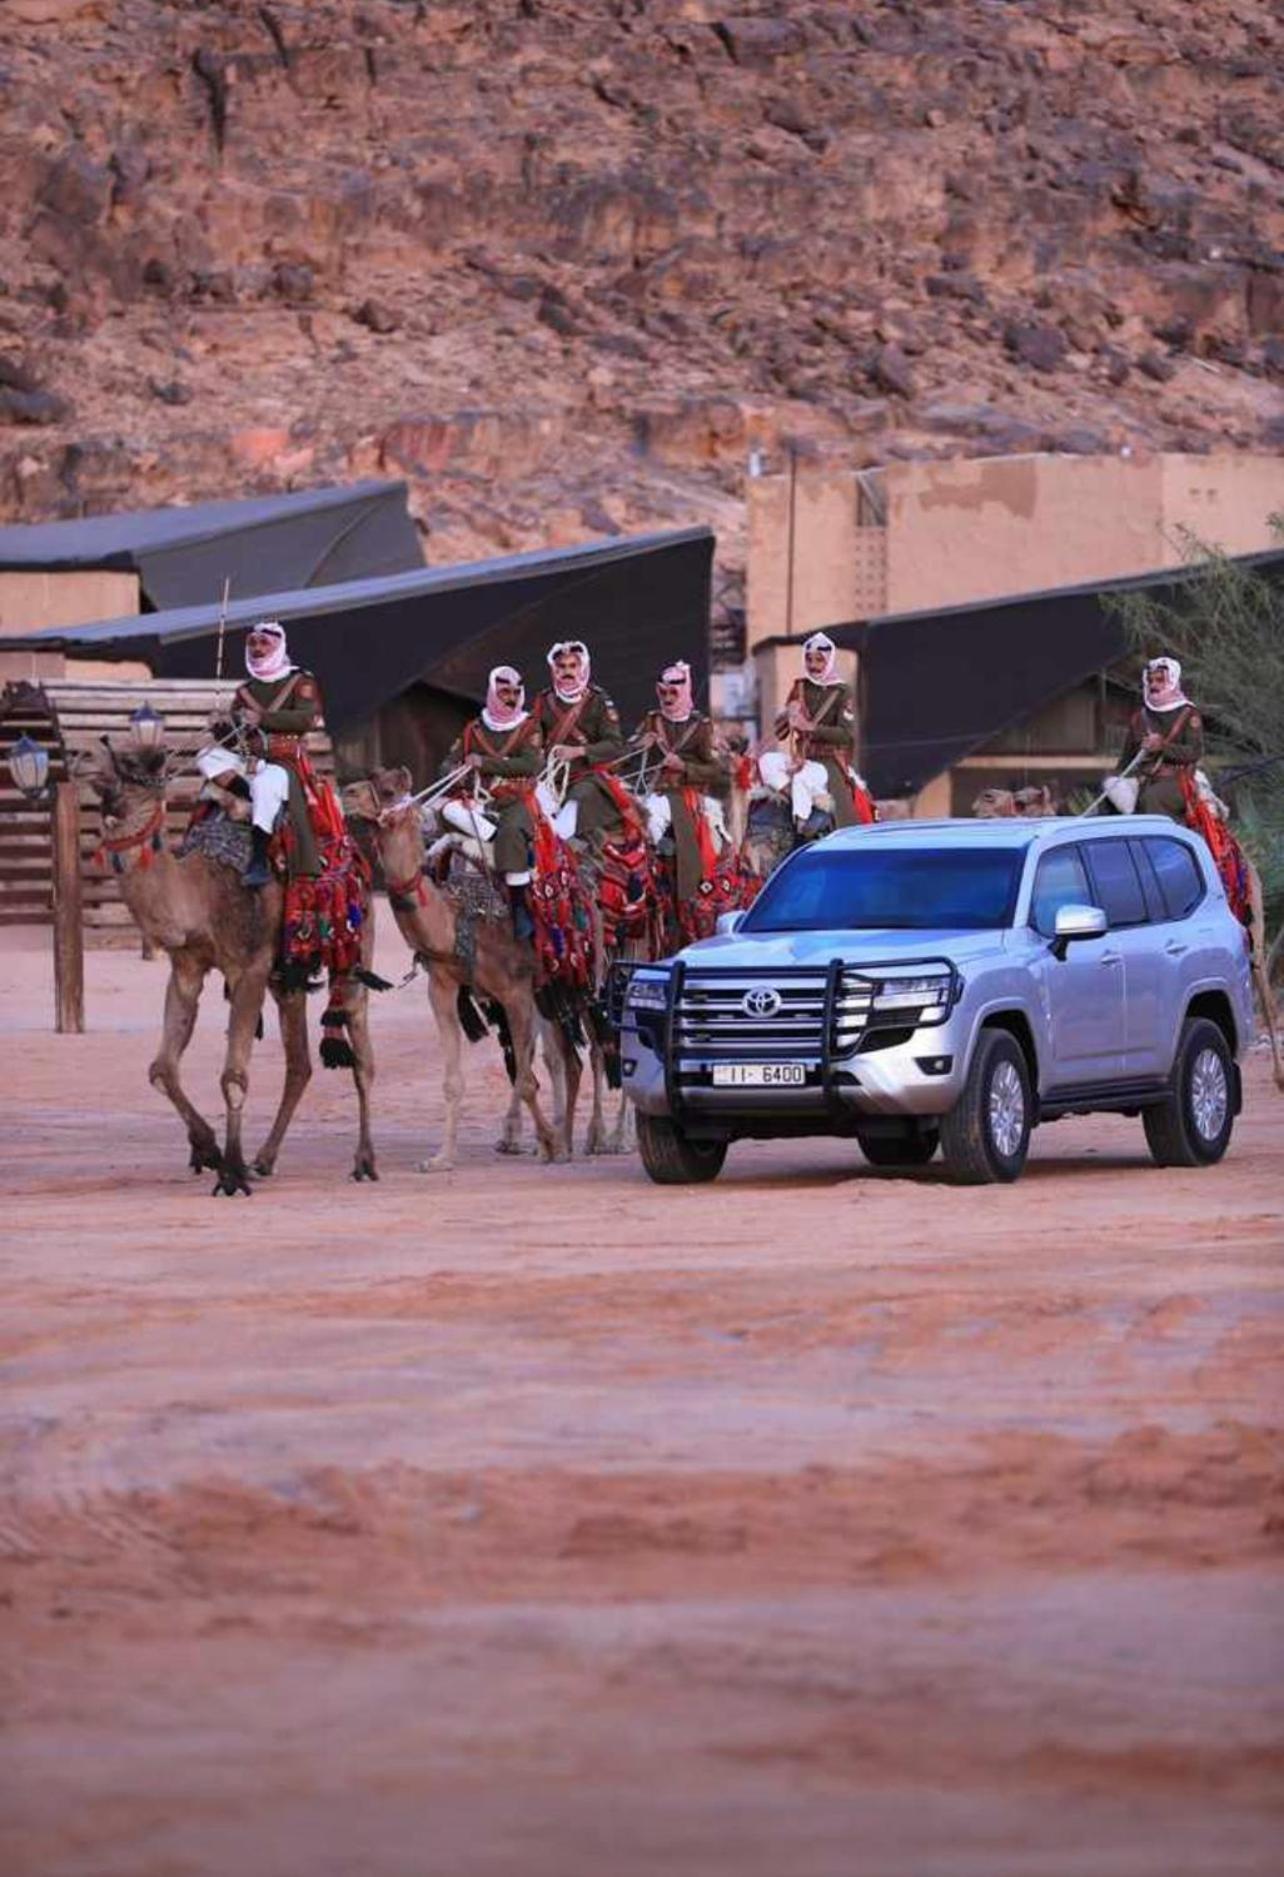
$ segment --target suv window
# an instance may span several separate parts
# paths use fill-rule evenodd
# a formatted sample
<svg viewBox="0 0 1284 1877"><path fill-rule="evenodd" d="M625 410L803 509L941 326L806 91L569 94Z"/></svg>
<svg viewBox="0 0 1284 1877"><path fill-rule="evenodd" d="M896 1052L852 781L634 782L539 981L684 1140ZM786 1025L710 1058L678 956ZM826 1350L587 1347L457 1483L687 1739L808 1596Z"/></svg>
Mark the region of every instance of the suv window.
<svg viewBox="0 0 1284 1877"><path fill-rule="evenodd" d="M1030 922L1043 937L1052 938L1055 934L1056 913L1064 906L1094 904L1078 848L1073 846L1065 846L1044 854L1038 865L1031 899Z"/></svg>
<svg viewBox="0 0 1284 1877"><path fill-rule="evenodd" d="M1170 919L1183 919L1193 912L1204 897L1205 885L1194 856L1185 844L1177 840L1160 836L1146 836L1143 844L1158 881L1166 916Z"/></svg>
<svg viewBox="0 0 1284 1877"><path fill-rule="evenodd" d="M1111 929L1147 923L1147 908L1137 871L1126 839L1106 839L1087 843L1088 866L1095 886L1094 903L1104 911Z"/></svg>

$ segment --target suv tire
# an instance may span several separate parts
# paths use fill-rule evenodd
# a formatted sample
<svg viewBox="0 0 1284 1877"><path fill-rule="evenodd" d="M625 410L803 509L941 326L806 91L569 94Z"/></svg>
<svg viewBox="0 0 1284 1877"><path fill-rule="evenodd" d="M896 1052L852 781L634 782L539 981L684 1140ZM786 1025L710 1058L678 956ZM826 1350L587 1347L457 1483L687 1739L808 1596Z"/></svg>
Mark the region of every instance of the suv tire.
<svg viewBox="0 0 1284 1877"><path fill-rule="evenodd" d="M909 1126L899 1135L867 1134L858 1130L857 1139L865 1159L875 1168L912 1168L927 1165L937 1152L941 1135L936 1127L920 1130Z"/></svg>
<svg viewBox="0 0 1284 1877"><path fill-rule="evenodd" d="M705 1183L716 1179L724 1164L727 1151L726 1141L692 1141L668 1117L657 1117L639 1113L637 1119L638 1147L643 1166L652 1181L661 1184Z"/></svg>
<svg viewBox="0 0 1284 1877"><path fill-rule="evenodd" d="M1222 1029L1208 1018L1187 1019L1178 1040L1170 1092L1163 1102L1143 1110L1143 1126L1152 1158L1159 1166L1193 1168L1212 1164L1223 1158L1233 1130L1233 1060Z"/></svg>
<svg viewBox="0 0 1284 1877"><path fill-rule="evenodd" d="M947 1171L956 1182L967 1184L1014 1181L1022 1171L1028 1150L1033 1108L1028 1067L1019 1043L1005 1030L987 1027L980 1032L964 1089L954 1108L941 1119L941 1144Z"/></svg>

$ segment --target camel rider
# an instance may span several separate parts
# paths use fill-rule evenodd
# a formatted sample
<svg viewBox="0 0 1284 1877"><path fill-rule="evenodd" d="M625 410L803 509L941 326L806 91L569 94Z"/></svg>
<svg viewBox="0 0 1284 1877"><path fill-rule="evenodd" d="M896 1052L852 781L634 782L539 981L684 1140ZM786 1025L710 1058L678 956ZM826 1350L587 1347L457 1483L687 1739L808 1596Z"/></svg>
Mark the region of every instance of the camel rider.
<svg viewBox="0 0 1284 1877"><path fill-rule="evenodd" d="M474 773L462 783L460 796L447 804L442 815L452 826L493 846L494 865L507 886L516 937L530 939L534 930L528 899L532 862L532 797L543 759L538 721L525 707L525 692L520 674L510 666L498 666L489 673L486 703L480 714L465 726L443 765L443 774L465 765ZM472 803L478 780L484 783L490 799L485 813Z"/></svg>
<svg viewBox="0 0 1284 1877"><path fill-rule="evenodd" d="M1188 817L1183 775L1192 783L1203 754L1203 728L1201 718L1181 688L1181 664L1172 657L1159 657L1148 662L1142 674L1143 705L1132 717L1117 773L1124 771L1139 757L1132 774L1138 781L1136 813L1162 813L1183 824ZM1111 790L1112 799L1120 806L1124 799Z"/></svg>
<svg viewBox="0 0 1284 1877"><path fill-rule="evenodd" d="M759 771L767 787L780 793L789 788L795 825L809 839L825 831L830 822L820 798L828 797L834 825L844 827L874 818L865 785L852 771L855 745L855 715L850 687L838 677L836 645L825 633L814 633L803 645L804 675L796 680L774 727L777 738L787 742L787 750L767 752L759 758Z"/></svg>
<svg viewBox="0 0 1284 1877"><path fill-rule="evenodd" d="M562 805L553 815L555 828L562 839L583 838L614 826L620 818L619 785L612 791L613 773L594 774L595 766L614 764L626 751L617 708L603 689L591 683L591 660L587 646L579 640L554 643L547 656L552 683L537 698L534 710L545 751L552 761L569 764L569 778Z"/></svg>
<svg viewBox="0 0 1284 1877"><path fill-rule="evenodd" d="M675 850L677 898L684 902L694 897L708 871L708 862L727 840L722 805L710 792L726 785L729 769L716 744L713 722L693 705L690 666L681 661L664 668L656 687L658 708L646 714L631 740L630 749L646 753L650 790L642 797L652 843L657 846L671 832Z"/></svg>
<svg viewBox="0 0 1284 1877"><path fill-rule="evenodd" d="M293 848L289 867L294 875L318 875L321 867L301 770L307 767L306 736L321 725L321 695L316 677L290 663L284 629L275 621L261 621L250 628L246 641L247 678L235 693L233 719L250 732L251 747L262 754L250 773L253 855L244 879L246 886L261 887L271 880L267 848L282 808L288 806Z"/></svg>

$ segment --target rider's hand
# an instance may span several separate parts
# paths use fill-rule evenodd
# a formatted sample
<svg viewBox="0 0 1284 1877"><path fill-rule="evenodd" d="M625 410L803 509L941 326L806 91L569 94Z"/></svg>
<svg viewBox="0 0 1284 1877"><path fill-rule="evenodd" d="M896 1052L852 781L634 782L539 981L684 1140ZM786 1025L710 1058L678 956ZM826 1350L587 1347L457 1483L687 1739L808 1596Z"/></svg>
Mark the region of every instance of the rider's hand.
<svg viewBox="0 0 1284 1877"><path fill-rule="evenodd" d="M1163 747L1163 739L1158 733L1150 732L1143 738L1141 747L1144 752L1153 753Z"/></svg>
<svg viewBox="0 0 1284 1877"><path fill-rule="evenodd" d="M551 759L558 763L573 763L582 753L581 746L563 743L554 746L551 752Z"/></svg>
<svg viewBox="0 0 1284 1877"><path fill-rule="evenodd" d="M240 714L243 722L247 727L256 728L261 724L262 713L258 706L251 703L245 703L241 708Z"/></svg>
<svg viewBox="0 0 1284 1877"><path fill-rule="evenodd" d="M484 759L481 753L477 752L472 752L464 758L465 765L475 771L479 771L481 769Z"/></svg>

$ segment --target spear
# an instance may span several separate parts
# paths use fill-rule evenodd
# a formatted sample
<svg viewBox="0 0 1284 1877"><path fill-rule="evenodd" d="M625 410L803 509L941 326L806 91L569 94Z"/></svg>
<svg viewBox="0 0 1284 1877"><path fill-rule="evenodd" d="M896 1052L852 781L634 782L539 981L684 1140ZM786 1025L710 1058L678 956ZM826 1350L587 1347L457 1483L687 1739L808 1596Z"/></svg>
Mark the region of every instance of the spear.
<svg viewBox="0 0 1284 1877"><path fill-rule="evenodd" d="M230 576L225 576L219 615L216 651L216 665L215 676L216 682L221 682L223 674L224 648L230 589Z"/></svg>

